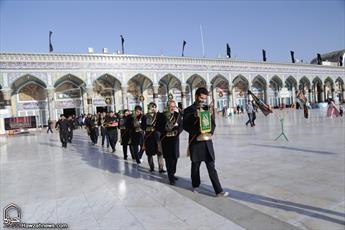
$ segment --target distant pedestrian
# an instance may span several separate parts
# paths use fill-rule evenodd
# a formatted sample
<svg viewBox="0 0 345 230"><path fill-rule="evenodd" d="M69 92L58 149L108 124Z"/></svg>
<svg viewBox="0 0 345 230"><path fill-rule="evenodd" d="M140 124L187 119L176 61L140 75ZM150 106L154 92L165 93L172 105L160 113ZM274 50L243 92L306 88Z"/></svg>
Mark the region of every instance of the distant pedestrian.
<svg viewBox="0 0 345 230"><path fill-rule="evenodd" d="M249 99L246 105L246 111L248 115L248 119L249 118L247 122L246 121L246 125L247 127L249 123L250 124L252 128L254 126L253 121L253 113L255 113L254 110L253 106L250 100Z"/></svg>
<svg viewBox="0 0 345 230"><path fill-rule="evenodd" d="M327 116L332 118L334 117L338 117L340 114L337 108L336 107L336 106L333 99L329 99L328 102Z"/></svg>
<svg viewBox="0 0 345 230"><path fill-rule="evenodd" d="M239 114L240 112L240 106L238 104L236 108L236 113Z"/></svg>
<svg viewBox="0 0 345 230"><path fill-rule="evenodd" d="M60 138L61 143L63 148L67 148L68 133L70 130L69 126L69 122L66 120L64 115L62 114L61 113L59 121L56 124L55 128L59 130Z"/></svg>
<svg viewBox="0 0 345 230"><path fill-rule="evenodd" d="M339 108L339 115L342 116L343 116L343 110L344 110L342 105L340 105Z"/></svg>
<svg viewBox="0 0 345 230"><path fill-rule="evenodd" d="M252 118L252 122L253 126L255 126L255 122L256 118L257 107L254 103L254 101L251 102L253 107Z"/></svg>
<svg viewBox="0 0 345 230"><path fill-rule="evenodd" d="M52 134L53 132L53 131L51 127L52 126L52 122L49 117L48 122L48 126L47 133L49 133L49 130Z"/></svg>

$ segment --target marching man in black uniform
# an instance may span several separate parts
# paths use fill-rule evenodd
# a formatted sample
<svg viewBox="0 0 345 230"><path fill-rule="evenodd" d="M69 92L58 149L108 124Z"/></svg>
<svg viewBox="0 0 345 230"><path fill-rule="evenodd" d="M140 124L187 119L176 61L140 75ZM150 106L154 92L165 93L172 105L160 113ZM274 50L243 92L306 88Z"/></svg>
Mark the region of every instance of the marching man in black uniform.
<svg viewBox="0 0 345 230"><path fill-rule="evenodd" d="M137 164L141 163L140 159L139 146L142 147L143 143L143 131L141 127L142 119L142 110L141 106L135 106L135 110L133 115L129 117L130 121L129 120L130 139L131 145L130 143L130 148L132 156L136 160Z"/></svg>
<svg viewBox="0 0 345 230"><path fill-rule="evenodd" d="M104 143L106 139L107 148L109 148L109 140L106 130L105 125L104 127L106 118L108 115L106 113L102 113L99 118L99 122L101 129L102 143L102 147L104 147Z"/></svg>
<svg viewBox="0 0 345 230"><path fill-rule="evenodd" d="M91 120L89 124L90 136L93 145L96 145L98 141L99 132L98 121L97 117L94 115L93 114Z"/></svg>
<svg viewBox="0 0 345 230"><path fill-rule="evenodd" d="M75 129L74 120L71 115L70 117L69 115L68 120L69 129L68 136L68 142L71 143L72 143L73 135L73 130Z"/></svg>
<svg viewBox="0 0 345 230"><path fill-rule="evenodd" d="M220 183L217 172L215 168L215 157L212 138L215 128L215 116L207 104L207 100L208 92L206 88L198 88L195 94L195 102L184 110L183 121L183 129L189 133L189 144L188 149L192 163L191 168L191 175L193 191L198 193L197 189L200 185L200 171L199 171L201 162L205 162L214 190L218 197L229 196L228 192L224 192Z"/></svg>
<svg viewBox="0 0 345 230"><path fill-rule="evenodd" d="M125 109L123 112L123 115L121 119L120 120L120 130L121 140L121 144L123 148L124 159L127 160L128 155L127 154L128 147L130 139L130 114L129 110Z"/></svg>
<svg viewBox="0 0 345 230"><path fill-rule="evenodd" d="M166 171L162 168L164 167L164 163L161 146L160 139L160 135L157 129L156 130L157 120L157 105L153 102L152 102L148 104L148 111L149 111L144 117L143 115L142 123L141 125L143 130L145 131L144 142L144 149L146 153L148 159L148 163L150 167L150 171L153 172L154 170L154 165L153 156L157 154L158 162L159 173L163 173Z"/></svg>
<svg viewBox="0 0 345 230"><path fill-rule="evenodd" d="M62 114L61 113L60 118L56 124L55 128L59 129L59 134L61 143L63 148L67 148L68 134L70 130L69 125L69 123L67 119L66 121L64 114Z"/></svg>
<svg viewBox="0 0 345 230"><path fill-rule="evenodd" d="M114 112L112 111L111 110L108 117L106 117L105 126L107 130L106 131L109 139L110 145L112 149L112 153L114 153L116 150L116 145L118 137L118 131L117 133L118 125L118 119Z"/></svg>
<svg viewBox="0 0 345 230"><path fill-rule="evenodd" d="M163 155L165 160L169 181L171 185L175 185L175 180L177 180L177 177L175 177L177 161L180 155L179 150L179 134L183 131L182 122L182 116L179 110L176 106L175 101L169 99L168 105L168 109L159 120L159 129L161 133L161 137L160 138L162 147Z"/></svg>

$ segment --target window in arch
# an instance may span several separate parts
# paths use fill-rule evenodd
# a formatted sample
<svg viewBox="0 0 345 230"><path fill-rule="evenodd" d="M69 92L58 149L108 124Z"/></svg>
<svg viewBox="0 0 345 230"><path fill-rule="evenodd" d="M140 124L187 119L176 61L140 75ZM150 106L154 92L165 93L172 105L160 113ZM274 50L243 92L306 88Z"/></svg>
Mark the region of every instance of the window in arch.
<svg viewBox="0 0 345 230"><path fill-rule="evenodd" d="M80 90L77 86L70 82L64 82L55 89L56 93L56 97L57 99L61 99L80 98L81 96Z"/></svg>
<svg viewBox="0 0 345 230"><path fill-rule="evenodd" d="M31 84L28 84L23 87L18 91L19 101L41 101L46 100L46 93L45 89L41 86L33 83L29 83Z"/></svg>

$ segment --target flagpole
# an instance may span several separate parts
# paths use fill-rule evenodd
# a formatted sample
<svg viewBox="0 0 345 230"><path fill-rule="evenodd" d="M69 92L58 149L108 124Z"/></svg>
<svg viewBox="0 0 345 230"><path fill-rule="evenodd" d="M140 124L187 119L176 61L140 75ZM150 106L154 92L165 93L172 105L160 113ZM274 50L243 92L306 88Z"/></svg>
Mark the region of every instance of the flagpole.
<svg viewBox="0 0 345 230"><path fill-rule="evenodd" d="M49 31L49 52L53 52L53 47L51 41L51 37L53 32L51 31Z"/></svg>
<svg viewBox="0 0 345 230"><path fill-rule="evenodd" d="M202 45L202 49L203 57L205 57L205 49L204 44L203 33L202 26L200 23L200 29L201 37Z"/></svg>

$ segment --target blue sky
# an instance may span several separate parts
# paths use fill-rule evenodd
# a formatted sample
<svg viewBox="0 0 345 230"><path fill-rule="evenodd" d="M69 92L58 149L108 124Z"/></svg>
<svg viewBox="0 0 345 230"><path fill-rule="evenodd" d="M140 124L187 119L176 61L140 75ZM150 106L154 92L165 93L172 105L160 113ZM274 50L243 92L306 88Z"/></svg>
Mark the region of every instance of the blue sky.
<svg viewBox="0 0 345 230"><path fill-rule="evenodd" d="M295 50L295 58L309 61L318 54L345 48L345 0L309 0L299 1L295 0L257 1L175 1L171 0L161 1L99 1L87 0L83 1L63 0L58 1L48 0L32 1L0 0L0 52L48 52L48 30L54 31L52 39L55 53L86 53L88 47L93 47L96 53L100 53L103 47L108 48L112 53L121 49L120 34L125 37L125 50L126 54L181 56L182 41L186 40L185 56L202 57L202 50L200 30L200 24L203 28L206 57L213 58L226 55L226 42L230 45L233 57L242 60L261 60L261 49L266 49L268 61L279 62L290 62L290 50Z"/></svg>

